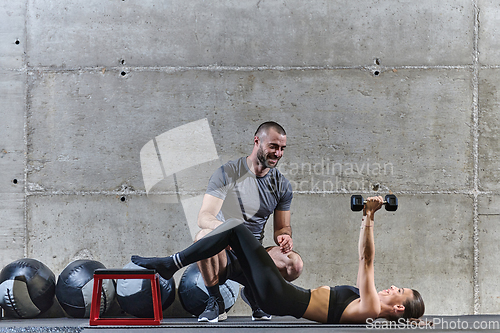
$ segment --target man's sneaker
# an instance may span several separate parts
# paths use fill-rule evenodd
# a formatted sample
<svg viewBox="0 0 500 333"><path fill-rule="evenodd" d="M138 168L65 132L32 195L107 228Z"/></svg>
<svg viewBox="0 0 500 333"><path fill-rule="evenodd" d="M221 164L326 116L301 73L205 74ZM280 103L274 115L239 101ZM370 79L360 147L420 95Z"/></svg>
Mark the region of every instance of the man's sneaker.
<svg viewBox="0 0 500 333"><path fill-rule="evenodd" d="M207 305L204 311L198 318L198 322L213 322L211 323L227 320L227 314L225 310L224 300L218 300L213 296L209 296L207 301ZM222 309L222 313L219 313L219 309Z"/></svg>
<svg viewBox="0 0 500 333"><path fill-rule="evenodd" d="M252 319L253 321L264 320L270 320L272 319L272 315L270 315L263 311L253 300L253 298L248 297L247 293L247 289L248 288L244 287L241 290L241 294L242 300L252 308ZM249 300L252 299L252 301Z"/></svg>
<svg viewBox="0 0 500 333"><path fill-rule="evenodd" d="M253 321L264 320L270 320L272 319L272 315L270 315L264 312L262 309L258 308L254 310L253 309L252 318Z"/></svg>

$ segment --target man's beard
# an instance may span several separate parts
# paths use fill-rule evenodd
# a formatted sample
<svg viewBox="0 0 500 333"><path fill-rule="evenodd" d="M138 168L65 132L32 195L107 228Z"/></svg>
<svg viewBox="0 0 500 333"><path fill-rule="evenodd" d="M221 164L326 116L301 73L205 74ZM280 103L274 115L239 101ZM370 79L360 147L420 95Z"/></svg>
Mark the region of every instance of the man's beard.
<svg viewBox="0 0 500 333"><path fill-rule="evenodd" d="M269 165L267 156L261 146L259 146L259 148L257 152L257 158L259 162L267 168L275 168L277 165L279 161L279 158L276 158L276 164L273 165Z"/></svg>

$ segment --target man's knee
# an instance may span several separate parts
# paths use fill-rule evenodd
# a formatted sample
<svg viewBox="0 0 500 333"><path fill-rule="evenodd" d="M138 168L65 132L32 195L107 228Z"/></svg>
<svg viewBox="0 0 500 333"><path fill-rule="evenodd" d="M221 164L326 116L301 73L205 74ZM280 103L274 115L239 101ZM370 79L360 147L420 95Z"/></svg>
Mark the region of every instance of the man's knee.
<svg viewBox="0 0 500 333"><path fill-rule="evenodd" d="M290 282L296 279L301 275L303 268L303 262L299 254L293 251L286 254L281 253L280 247L274 246L266 249L276 265L284 279Z"/></svg>
<svg viewBox="0 0 500 333"><path fill-rule="evenodd" d="M288 254L287 255L290 260L288 264L287 265L287 277L283 277L288 281L292 281L296 279L301 275L303 268L303 262L299 254L293 251Z"/></svg>
<svg viewBox="0 0 500 333"><path fill-rule="evenodd" d="M212 231L211 229L203 229L199 231L195 236L194 241L196 242Z"/></svg>

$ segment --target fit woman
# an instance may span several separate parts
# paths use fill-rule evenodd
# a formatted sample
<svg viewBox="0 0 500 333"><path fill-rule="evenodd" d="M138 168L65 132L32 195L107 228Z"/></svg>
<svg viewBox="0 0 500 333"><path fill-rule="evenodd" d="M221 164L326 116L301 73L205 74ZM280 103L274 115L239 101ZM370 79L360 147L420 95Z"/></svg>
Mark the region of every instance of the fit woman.
<svg viewBox="0 0 500 333"><path fill-rule="evenodd" d="M242 268L257 302L265 312L275 315L289 315L299 318L304 318L323 323L366 323L366 319L385 318L391 320L418 318L424 314L424 304L420 295L416 290L392 287L377 293L374 281L374 214L383 204L382 197L367 198L364 210L359 239L359 261L357 281L357 288L348 286L339 286L332 288L324 286L310 290L303 289L284 280L270 257L262 246L241 221L234 219L229 220L186 249L169 257L147 258L132 255L132 261L141 266L155 269L164 279L170 279L176 271L184 266L214 255L229 246L234 250L241 262Z"/></svg>

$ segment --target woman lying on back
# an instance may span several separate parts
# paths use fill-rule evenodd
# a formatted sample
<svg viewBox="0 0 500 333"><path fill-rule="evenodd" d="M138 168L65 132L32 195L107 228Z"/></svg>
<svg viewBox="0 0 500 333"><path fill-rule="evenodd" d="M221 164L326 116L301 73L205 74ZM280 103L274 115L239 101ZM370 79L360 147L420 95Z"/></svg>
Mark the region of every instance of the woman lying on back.
<svg viewBox="0 0 500 333"><path fill-rule="evenodd" d="M415 290L393 286L380 292L376 291L374 279L374 214L383 204L383 197L372 197L367 199L363 212L363 216L359 238L359 261L357 281L357 287L347 286L328 287L324 286L309 290L294 285L284 280L266 251L255 237L240 220L230 219L198 241L187 248L171 256L147 258L132 255L132 261L137 265L156 270L164 279L170 279L178 269L202 259L209 258L229 246L236 252L252 292L259 306L267 313L280 316L290 315L299 318L303 318L323 323L366 323L367 319L385 318L391 320L419 318L424 314L424 303L420 294Z"/></svg>

